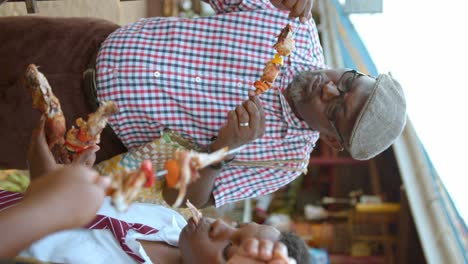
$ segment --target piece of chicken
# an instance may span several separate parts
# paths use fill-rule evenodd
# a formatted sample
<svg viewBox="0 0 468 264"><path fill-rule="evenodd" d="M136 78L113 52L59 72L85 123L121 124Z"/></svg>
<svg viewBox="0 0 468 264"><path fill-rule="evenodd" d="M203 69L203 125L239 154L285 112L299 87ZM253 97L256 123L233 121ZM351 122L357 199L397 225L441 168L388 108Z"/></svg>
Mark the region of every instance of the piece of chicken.
<svg viewBox="0 0 468 264"><path fill-rule="evenodd" d="M166 184L171 188L179 189L179 193L172 207L179 207L182 203L187 191L187 186L191 183L197 180L200 176L198 170L215 163L220 162L228 155L228 148L226 147L211 153L201 153L191 150L176 150L173 159L166 162L165 167L167 171L166 178Z"/></svg>
<svg viewBox="0 0 468 264"><path fill-rule="evenodd" d="M107 195L111 196L111 200L113 205L117 211L122 212L127 211L129 207L138 195L141 189L145 187L149 188L155 185L155 179L152 164L150 160L146 160L141 163L140 168L132 171L128 171L117 173L112 175L112 181L110 186L107 191Z"/></svg>
<svg viewBox="0 0 468 264"><path fill-rule="evenodd" d="M88 120L86 121L79 117L76 121L76 129L73 125L68 131L66 135L65 145L68 151L72 153L78 153L78 154L92 146L99 144L100 140L100 135L105 127L110 116L118 112L118 108L116 104L111 101L107 101L102 104L97 110L97 111L88 115Z"/></svg>
<svg viewBox="0 0 468 264"><path fill-rule="evenodd" d="M40 111L46 118L45 127L45 135L50 149L56 144L62 145L64 142L64 137L66 129L65 117L64 117L59 100L54 94L51 87L46 78L37 68L34 64L30 64L27 68L24 76L22 80L22 85L30 91L32 99L32 107Z"/></svg>
<svg viewBox="0 0 468 264"><path fill-rule="evenodd" d="M293 39L293 35L292 28L290 24L287 24L282 30L280 34L278 35L278 39L276 43L275 43L273 47L277 50L278 54L282 56L289 56L294 50L295 52L295 40Z"/></svg>
<svg viewBox="0 0 468 264"><path fill-rule="evenodd" d="M256 89L256 93L257 95L262 93L269 89L272 85L278 75L280 71L281 65L280 65L276 63L271 60L266 65L262 76L261 79L254 82L254 86Z"/></svg>

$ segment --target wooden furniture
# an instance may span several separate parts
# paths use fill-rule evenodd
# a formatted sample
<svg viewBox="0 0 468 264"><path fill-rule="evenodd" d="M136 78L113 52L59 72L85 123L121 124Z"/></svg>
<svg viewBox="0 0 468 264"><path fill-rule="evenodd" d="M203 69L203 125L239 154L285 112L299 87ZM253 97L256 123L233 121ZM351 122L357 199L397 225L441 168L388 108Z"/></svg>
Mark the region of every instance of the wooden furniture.
<svg viewBox="0 0 468 264"><path fill-rule="evenodd" d="M8 0L6 1L13 2L25 2L27 11L29 13L36 13L38 12L37 1L42 1L40 0ZM43 1L45 0L41 0Z"/></svg>
<svg viewBox="0 0 468 264"><path fill-rule="evenodd" d="M319 141L316 150L312 154L309 168L320 167L309 177L315 177L320 176L322 181L328 186L328 196L350 200L347 195L359 185L363 192L380 198L384 203L378 204L357 204L349 211L347 225L348 233L350 237L349 250L354 253L359 252L366 256L370 255L369 251L376 252L376 250L372 250L366 245L378 245L378 252L383 252L385 263L395 263L398 221L398 217L400 213L400 206L398 202L394 203L385 203L390 196L390 201L396 201L400 200L389 194L389 184L388 177L396 176L382 162L387 156L378 157L365 161L358 161L351 158L348 154L336 152L326 145L323 141ZM327 209L331 211L335 211L346 206L343 204L327 204ZM388 160L384 162L392 162Z"/></svg>
<svg viewBox="0 0 468 264"><path fill-rule="evenodd" d="M58 1L56 0L0 0L0 4L4 2L25 2L27 11L29 14L38 13L39 11L37 3L39 1ZM156 1L150 0L150 3L158 2L160 1ZM169 0L164 0L165 2L167 1L171 1L175 3L177 1ZM122 1L135 1L133 0L119 0Z"/></svg>
<svg viewBox="0 0 468 264"><path fill-rule="evenodd" d="M351 243L363 242L372 243L377 243L382 245L385 258L385 263L390 264L395 263L395 250L397 239L396 235L392 234L391 229L391 225L395 226L398 222L398 218L400 211L400 205L397 203L383 203L381 204L357 204L355 208L350 213L348 220L349 226L349 230L351 237Z"/></svg>
<svg viewBox="0 0 468 264"><path fill-rule="evenodd" d="M173 16L178 16L182 10L180 3L180 1L176 0L148 0L148 17L153 17L162 16L166 17ZM196 14L200 15L202 11L201 0L191 0L191 10Z"/></svg>

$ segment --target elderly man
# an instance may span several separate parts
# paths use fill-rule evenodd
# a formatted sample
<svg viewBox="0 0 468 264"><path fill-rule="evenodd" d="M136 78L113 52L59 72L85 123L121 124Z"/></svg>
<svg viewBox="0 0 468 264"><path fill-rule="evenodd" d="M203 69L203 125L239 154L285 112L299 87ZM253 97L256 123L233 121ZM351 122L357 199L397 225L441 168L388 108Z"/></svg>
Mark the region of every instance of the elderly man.
<svg viewBox="0 0 468 264"><path fill-rule="evenodd" d="M32 128L26 117L31 115L30 100L17 82L28 63L39 64L62 104L68 122L91 111L102 101L113 100L121 110L109 121L113 132L103 134L98 162L129 149L129 156L136 148L162 137L162 130L183 139L203 151L213 151L226 146L231 148L246 146L239 152L222 163L200 170L201 178L190 186L187 196L197 207L224 204L273 192L293 180L303 172L319 136L336 149L347 149L355 159L369 159L389 147L402 130L405 123L405 102L401 86L389 75L380 75L375 78L347 69L326 69L316 27L312 19L303 19L303 24L289 20L310 10L312 0L283 1L284 7L292 12L279 10L278 1L254 0L232 1L210 0L216 15L191 19L181 18L155 18L143 19L120 28L102 21L72 19L12 18L0 19L3 48L0 52L1 72L6 76L0 81L3 97L0 112L2 125L19 132L4 131L0 136L5 143L25 141L24 127ZM295 34L296 50L284 60L284 64L272 88L260 96L250 94L253 82L261 76L265 63L273 57L275 51L272 47L281 29L288 23L299 29ZM0 155L7 165L26 165L13 160L25 151L26 147L14 145ZM164 197L170 204L175 200L176 192L171 189L164 189ZM91 101L92 107L86 107L85 100Z"/></svg>

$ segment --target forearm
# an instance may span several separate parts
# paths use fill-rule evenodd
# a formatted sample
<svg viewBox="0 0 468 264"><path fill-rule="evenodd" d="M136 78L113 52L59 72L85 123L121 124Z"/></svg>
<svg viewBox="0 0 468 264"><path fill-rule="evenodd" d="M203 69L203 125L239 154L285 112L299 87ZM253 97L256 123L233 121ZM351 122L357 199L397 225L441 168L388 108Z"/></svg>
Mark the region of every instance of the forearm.
<svg viewBox="0 0 468 264"><path fill-rule="evenodd" d="M0 233L2 234L0 237L0 258L12 258L18 255L19 252L29 246L35 241L40 239L48 234L59 230L58 226L54 226L54 222L47 217L48 213L41 208L43 207L34 206L34 204L29 205L25 203L23 203L5 210L0 213Z"/></svg>
<svg viewBox="0 0 468 264"><path fill-rule="evenodd" d="M208 167L199 171L201 177L196 181L190 184L187 189L187 193L185 199L189 199L194 206L198 208L204 208L213 205L213 201L211 198L215 180L217 175L220 173L221 169L217 170ZM165 200L168 204L173 204L175 201L178 194L178 190L165 186L163 190L163 196ZM185 201L181 204L185 205Z"/></svg>
<svg viewBox="0 0 468 264"><path fill-rule="evenodd" d="M31 180L34 180L45 174L55 170L60 167L56 164L54 160L52 160L40 159L35 161L30 159L29 163L28 161L30 176Z"/></svg>
<svg viewBox="0 0 468 264"><path fill-rule="evenodd" d="M212 193L216 177L217 177L223 168L216 169L209 166L199 171L200 177L198 180L190 184L187 189L187 193L185 199L182 204L185 205L185 200L189 199L192 204L198 208L203 208L214 205L214 199ZM163 190L163 196L165 200L168 204L173 204L175 201L178 194L178 190L170 188L165 186ZM228 145L218 140L211 145L211 151L216 151ZM225 158L225 160L232 160L233 156L231 155Z"/></svg>

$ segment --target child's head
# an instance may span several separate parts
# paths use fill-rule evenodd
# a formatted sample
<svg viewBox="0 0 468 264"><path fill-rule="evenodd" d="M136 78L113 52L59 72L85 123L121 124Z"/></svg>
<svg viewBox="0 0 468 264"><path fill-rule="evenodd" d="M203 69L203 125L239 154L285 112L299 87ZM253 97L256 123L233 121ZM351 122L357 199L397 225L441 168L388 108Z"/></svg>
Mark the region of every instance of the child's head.
<svg viewBox="0 0 468 264"><path fill-rule="evenodd" d="M197 226L191 218L188 224L183 230L179 238L179 246L184 263L226 263L229 258L233 256L244 241L254 238L281 242L287 247L290 257L296 259L297 263L308 263L309 255L306 244L297 236L291 233L282 233L274 227L266 225L261 225L254 223L243 224L236 227L230 225L219 219L203 218Z"/></svg>

